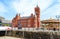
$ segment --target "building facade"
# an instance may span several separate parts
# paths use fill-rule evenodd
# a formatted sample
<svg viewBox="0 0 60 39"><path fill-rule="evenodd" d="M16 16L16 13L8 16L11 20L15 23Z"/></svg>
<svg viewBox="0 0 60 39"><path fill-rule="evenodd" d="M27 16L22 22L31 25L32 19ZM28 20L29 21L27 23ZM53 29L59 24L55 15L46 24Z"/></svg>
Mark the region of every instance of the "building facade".
<svg viewBox="0 0 60 39"><path fill-rule="evenodd" d="M58 30L60 29L60 20L49 18L51 19L43 20L41 22L41 27L49 30L55 30L53 29Z"/></svg>
<svg viewBox="0 0 60 39"><path fill-rule="evenodd" d="M5 20L5 18L0 16L0 26L11 26L11 22L12 24L11 20Z"/></svg>
<svg viewBox="0 0 60 39"><path fill-rule="evenodd" d="M40 8L37 6L34 8L35 14L31 14L31 16L25 17L21 17L20 14L17 14L16 17L15 16L12 20L12 26L15 27L28 28L39 28L40 26L40 18L39 20L40 16Z"/></svg>

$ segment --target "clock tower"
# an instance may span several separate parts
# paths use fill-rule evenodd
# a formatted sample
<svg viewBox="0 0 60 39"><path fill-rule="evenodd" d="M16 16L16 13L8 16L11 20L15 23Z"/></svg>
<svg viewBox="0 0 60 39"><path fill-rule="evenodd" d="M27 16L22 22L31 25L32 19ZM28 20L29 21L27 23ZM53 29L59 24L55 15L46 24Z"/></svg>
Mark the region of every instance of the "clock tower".
<svg viewBox="0 0 60 39"><path fill-rule="evenodd" d="M40 26L40 18L39 20L40 16L40 8L37 6L39 5L37 5L34 10L35 10L35 13L37 21L37 28L41 27Z"/></svg>

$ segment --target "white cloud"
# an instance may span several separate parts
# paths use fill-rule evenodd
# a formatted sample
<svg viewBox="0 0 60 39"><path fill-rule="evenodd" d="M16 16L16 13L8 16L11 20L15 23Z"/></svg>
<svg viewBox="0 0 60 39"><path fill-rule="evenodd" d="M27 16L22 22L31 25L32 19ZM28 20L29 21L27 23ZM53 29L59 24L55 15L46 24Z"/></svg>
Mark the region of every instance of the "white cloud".
<svg viewBox="0 0 60 39"><path fill-rule="evenodd" d="M0 3L0 14L4 14L3 13L7 12L7 11L3 3L1 1Z"/></svg>
<svg viewBox="0 0 60 39"><path fill-rule="evenodd" d="M33 12L33 6L30 4L26 2L28 1L21 1L19 2L13 2L13 6L17 12L17 13L21 13L24 12L24 15L28 14L28 15Z"/></svg>
<svg viewBox="0 0 60 39"><path fill-rule="evenodd" d="M52 15L60 15L60 4L55 4L57 5L53 6L52 11Z"/></svg>
<svg viewBox="0 0 60 39"><path fill-rule="evenodd" d="M41 9L41 11L44 11L47 7L53 3L53 0L40 0L39 5Z"/></svg>
<svg viewBox="0 0 60 39"><path fill-rule="evenodd" d="M59 2L60 4L60 0L56 0Z"/></svg>
<svg viewBox="0 0 60 39"><path fill-rule="evenodd" d="M13 6L17 12L18 13L20 13L24 16L28 16L32 13L34 13L34 9L36 6L38 4L41 10L42 11L52 3L52 0L37 0L39 1L35 0L23 0L19 1L15 1L11 3L13 3ZM23 11L24 13L25 14L22 13ZM37 4L37 2L38 2L38 3Z"/></svg>
<svg viewBox="0 0 60 39"><path fill-rule="evenodd" d="M50 17L51 15L56 15L55 13L57 13L57 16L59 14L60 8L57 7L60 7L59 3L58 5L54 5L55 6L49 7L50 5L52 5L54 1L54 2L57 1L57 0L14 0L9 2L8 1L9 5L6 3L8 6L6 6L2 2L0 2L0 13L5 13L6 12L11 14L11 13L20 13L21 14L21 16L29 16L32 13L34 14L34 9L36 6L38 4L39 7L40 7L41 10L40 11L42 12L40 14L41 14L41 18L47 18ZM45 12L43 12L45 9L47 9ZM60 0L58 0L58 3ZM54 10L56 8L56 10ZM52 14L50 15L50 13ZM45 17L45 15L47 16ZM10 10L12 10L10 11ZM54 12L54 11L56 11ZM49 14L47 15L47 14ZM8 7L8 8L7 8ZM48 9L47 9L48 8ZM43 13L42 13L43 12ZM43 17L44 16L44 17Z"/></svg>
<svg viewBox="0 0 60 39"><path fill-rule="evenodd" d="M53 18L57 18L54 16L60 15L60 3L56 3L56 4L48 9L47 8L47 12L46 10L42 15L41 13L41 19L47 19L51 17Z"/></svg>

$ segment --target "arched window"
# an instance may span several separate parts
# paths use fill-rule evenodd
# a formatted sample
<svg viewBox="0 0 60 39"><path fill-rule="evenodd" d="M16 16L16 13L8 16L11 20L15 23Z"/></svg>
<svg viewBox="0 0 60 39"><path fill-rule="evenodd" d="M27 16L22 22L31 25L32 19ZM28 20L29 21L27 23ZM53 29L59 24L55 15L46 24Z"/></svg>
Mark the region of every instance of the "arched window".
<svg viewBox="0 0 60 39"><path fill-rule="evenodd" d="M22 28L21 23L18 22L18 29L21 29Z"/></svg>

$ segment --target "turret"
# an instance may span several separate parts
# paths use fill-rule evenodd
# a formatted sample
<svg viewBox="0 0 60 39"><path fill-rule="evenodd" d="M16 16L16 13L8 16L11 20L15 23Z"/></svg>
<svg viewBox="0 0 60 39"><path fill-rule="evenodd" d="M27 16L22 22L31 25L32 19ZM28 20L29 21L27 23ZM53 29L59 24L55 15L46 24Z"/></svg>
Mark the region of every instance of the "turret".
<svg viewBox="0 0 60 39"><path fill-rule="evenodd" d="M37 5L34 10L35 10L36 21L36 25L38 26L35 27L39 28L40 26L40 18L39 20L40 16L40 8L37 6L39 5Z"/></svg>
<svg viewBox="0 0 60 39"><path fill-rule="evenodd" d="M35 13L38 18L40 15L40 7L39 9L38 4L35 8Z"/></svg>
<svg viewBox="0 0 60 39"><path fill-rule="evenodd" d="M16 14L17 21L18 20L20 19L20 14Z"/></svg>

